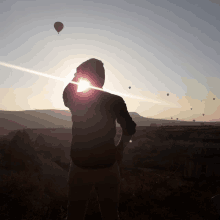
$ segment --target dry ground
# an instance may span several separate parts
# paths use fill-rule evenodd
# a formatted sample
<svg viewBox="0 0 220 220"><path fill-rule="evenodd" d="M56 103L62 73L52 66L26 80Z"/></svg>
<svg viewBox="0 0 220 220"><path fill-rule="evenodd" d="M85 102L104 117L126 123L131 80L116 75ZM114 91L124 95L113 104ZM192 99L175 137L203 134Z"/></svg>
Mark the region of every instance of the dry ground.
<svg viewBox="0 0 220 220"><path fill-rule="evenodd" d="M209 202L209 198L220 192L219 183L215 180L200 182L193 180L187 180L183 178L183 168L180 164L184 162L184 156L191 156L197 152L195 149L206 147L209 143L204 143L202 139L219 139L220 128L208 127L192 127L188 128L180 127L163 127L159 128L145 127L137 127L137 133L133 136L132 141L124 151L124 157L120 169L122 178L121 187L119 212L122 219L213 219L216 214ZM2 141L0 145L0 150L1 162L0 167L1 177L5 174L7 179L0 178L1 188L1 194L8 201L0 204L1 209L0 212L5 214L5 219L14 219L10 215L9 209L18 205L17 200L23 192L23 200L18 204L23 204L21 210L20 219L26 215L30 215L28 219L33 219L31 216L35 215L36 219L64 219L66 214L66 209L65 204L66 200L65 189L69 165L69 146L71 138L71 129L61 129L53 130L46 129L41 131L33 130L29 130L27 135L23 137L21 133L14 136L12 135ZM89 204L86 217L86 220L92 218L101 219L96 194L92 190L89 200ZM38 134L41 136L42 146L37 146L35 141ZM120 137L121 129L117 128L116 143ZM62 173L62 175L53 175L60 181L52 180L53 173ZM28 140L28 136L31 136L31 140ZM41 194L41 198L37 197ZM31 174L27 172L30 170ZM38 175L31 175L34 173Z"/></svg>

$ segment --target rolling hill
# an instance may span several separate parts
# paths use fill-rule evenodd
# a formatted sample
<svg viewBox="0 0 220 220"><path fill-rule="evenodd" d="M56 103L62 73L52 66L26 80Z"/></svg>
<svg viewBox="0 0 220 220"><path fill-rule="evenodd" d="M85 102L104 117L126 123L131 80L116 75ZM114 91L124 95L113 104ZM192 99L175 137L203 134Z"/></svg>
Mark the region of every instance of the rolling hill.
<svg viewBox="0 0 220 220"><path fill-rule="evenodd" d="M6 111L0 110L0 135L4 135L9 133L11 131L26 128L36 129L57 128L71 128L72 126L71 116L71 112L67 110L46 109L48 110L37 110L15 111ZM181 121L167 120L148 118L142 116L135 112L128 112L137 125L138 126L149 126L153 123L157 125L197 125L201 122L187 122ZM116 121L116 126L120 128L120 126ZM203 123L206 124L215 124L213 123Z"/></svg>

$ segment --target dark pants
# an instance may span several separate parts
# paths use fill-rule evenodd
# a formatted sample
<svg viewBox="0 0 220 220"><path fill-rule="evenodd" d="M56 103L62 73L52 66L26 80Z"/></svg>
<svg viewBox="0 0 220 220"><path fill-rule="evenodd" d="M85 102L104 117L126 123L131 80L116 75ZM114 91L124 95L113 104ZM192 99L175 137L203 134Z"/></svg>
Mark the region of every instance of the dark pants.
<svg viewBox="0 0 220 220"><path fill-rule="evenodd" d="M120 185L120 181L121 177L120 176L119 167L117 161L112 167L103 169L91 170L83 169L78 167L71 161L69 173L69 178L68 182L69 186L68 200L68 207L67 220L84 220L87 208L88 203L88 199L93 186L94 185L98 196L98 200L100 205L100 210L103 220L119 220L118 209L119 201Z"/></svg>

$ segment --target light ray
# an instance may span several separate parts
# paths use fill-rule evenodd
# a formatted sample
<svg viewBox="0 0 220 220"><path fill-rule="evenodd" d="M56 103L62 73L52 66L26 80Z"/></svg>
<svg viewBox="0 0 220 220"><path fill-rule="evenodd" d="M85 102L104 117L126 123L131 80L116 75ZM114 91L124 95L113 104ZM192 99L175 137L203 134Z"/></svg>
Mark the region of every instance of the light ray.
<svg viewBox="0 0 220 220"><path fill-rule="evenodd" d="M37 75L42 76L53 79L61 81L66 83L67 81L67 79L62 78L54 76L49 75L44 73L32 70L18 66L10 64L4 62L0 62L0 65L11 68L16 69L22 71L23 71ZM105 89L101 89L90 85L89 88L92 88L97 90L109 92L114 94L129 97L135 99L139 99L144 100L148 102L151 102L159 104L167 105L171 105L166 102L153 100L153 99L139 97L127 94L120 93ZM79 83L71 81L68 83L70 83L78 85ZM175 106L177 107L176 104Z"/></svg>

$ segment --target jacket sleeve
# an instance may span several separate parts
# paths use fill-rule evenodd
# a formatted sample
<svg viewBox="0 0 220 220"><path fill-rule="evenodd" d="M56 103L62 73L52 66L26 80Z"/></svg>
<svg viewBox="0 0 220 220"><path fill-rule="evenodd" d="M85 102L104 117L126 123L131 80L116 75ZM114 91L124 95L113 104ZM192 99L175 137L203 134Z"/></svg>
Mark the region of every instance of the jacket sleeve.
<svg viewBox="0 0 220 220"><path fill-rule="evenodd" d="M73 102L74 97L73 99L74 94L76 91L76 86L74 84L70 83L65 87L63 94L63 97L64 105L69 108L70 108L71 104L71 102ZM77 82L77 78L75 76L72 80L73 82Z"/></svg>
<svg viewBox="0 0 220 220"><path fill-rule="evenodd" d="M115 110L117 122L121 125L122 129L124 135L128 135L128 136L132 135L136 133L136 124L132 119L128 112L126 104L123 99L123 98L120 97L120 98L116 104L115 106Z"/></svg>
<svg viewBox="0 0 220 220"><path fill-rule="evenodd" d="M71 101L70 96L69 91L70 93L69 88L69 83L64 90L63 95L63 97L64 105L69 108L70 106L70 99Z"/></svg>

